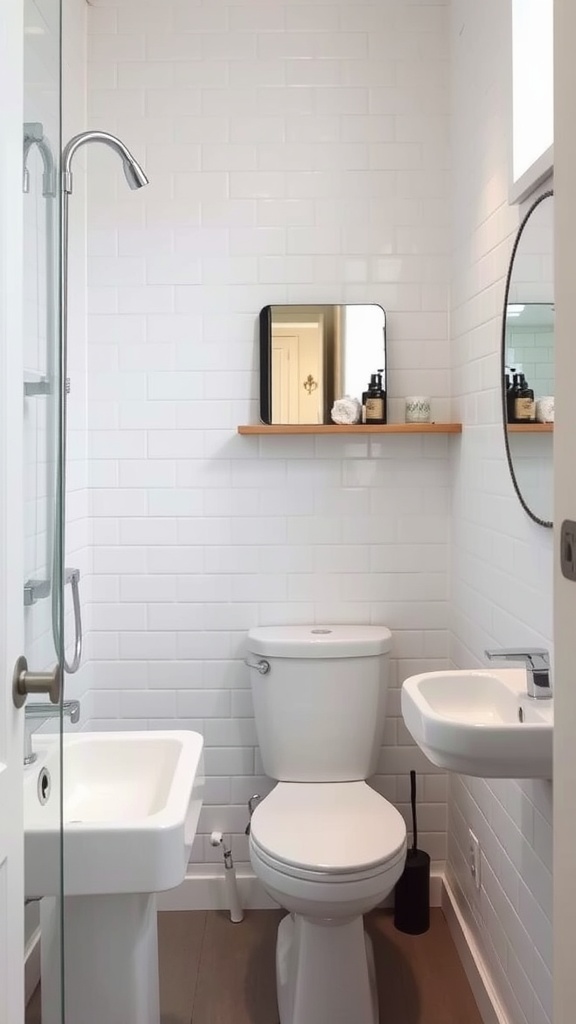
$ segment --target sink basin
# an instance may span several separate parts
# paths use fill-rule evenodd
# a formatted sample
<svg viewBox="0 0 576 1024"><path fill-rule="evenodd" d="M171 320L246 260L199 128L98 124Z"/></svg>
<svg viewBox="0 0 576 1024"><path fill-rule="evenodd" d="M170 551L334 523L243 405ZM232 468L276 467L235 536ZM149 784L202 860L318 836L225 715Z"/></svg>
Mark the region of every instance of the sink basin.
<svg viewBox="0 0 576 1024"><path fill-rule="evenodd" d="M125 893L154 893L176 886L183 881L202 803L202 736L192 731L87 733L64 734L63 745L64 889L66 896ZM37 733L33 741L38 760L24 771L25 881L26 897L37 897L59 894L60 789L59 736ZM41 802L42 791L49 793L45 803ZM44 781L49 772L50 786Z"/></svg>
<svg viewBox="0 0 576 1024"><path fill-rule="evenodd" d="M432 763L444 769L472 776L488 778L552 778L553 700L536 700L526 695L526 674L524 669L436 671L413 676L404 681L401 694L401 704L404 721L413 738Z"/></svg>

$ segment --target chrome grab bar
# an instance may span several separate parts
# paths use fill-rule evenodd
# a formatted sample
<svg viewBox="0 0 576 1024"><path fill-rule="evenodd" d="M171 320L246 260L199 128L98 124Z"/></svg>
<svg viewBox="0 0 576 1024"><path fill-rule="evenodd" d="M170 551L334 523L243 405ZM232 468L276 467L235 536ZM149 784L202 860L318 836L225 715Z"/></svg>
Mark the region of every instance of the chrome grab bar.
<svg viewBox="0 0 576 1024"><path fill-rule="evenodd" d="M25 720L40 719L44 720L51 718L68 717L73 724L78 723L80 715L80 702L77 700L66 700L57 705L46 703L37 703L27 704L25 708Z"/></svg>
<svg viewBox="0 0 576 1024"><path fill-rule="evenodd" d="M71 587L73 604L75 632L74 653L71 663L69 663L64 654L64 666L67 673L72 674L78 670L81 661L83 641L80 595L79 589L80 573L78 569L65 568L64 585L70 583Z"/></svg>
<svg viewBox="0 0 576 1024"><path fill-rule="evenodd" d="M257 662L251 661L248 659L244 659L244 662L247 667L252 668L258 671L262 675L267 675L270 671L270 666L269 662L265 659L261 659Z"/></svg>

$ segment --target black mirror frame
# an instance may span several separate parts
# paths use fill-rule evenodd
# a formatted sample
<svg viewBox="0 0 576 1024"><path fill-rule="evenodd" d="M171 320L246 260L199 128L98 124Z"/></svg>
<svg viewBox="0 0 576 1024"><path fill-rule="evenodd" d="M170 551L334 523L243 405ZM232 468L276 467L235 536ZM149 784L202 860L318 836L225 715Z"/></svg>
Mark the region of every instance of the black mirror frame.
<svg viewBox="0 0 576 1024"><path fill-rule="evenodd" d="M504 303L502 316L500 382L504 440L507 462L513 486L521 506L532 521L545 528L553 528L553 521L540 518L530 509L521 492L515 471L511 454L507 426L507 412L505 383L506 365L506 341L507 311L512 274L516 253L524 230L529 219L537 207L545 200L553 196L555 192L551 189L541 194L531 205L521 222L514 243L509 263L505 286Z"/></svg>
<svg viewBox="0 0 576 1024"><path fill-rule="evenodd" d="M270 344L272 333L272 313L273 305L267 305L260 310L259 317L259 339L260 373L259 389L260 403L260 420L265 424L272 424L271 390L272 386L272 365ZM383 333L384 377L384 388L386 392L388 387L387 334L387 313L381 303L349 303L333 304L325 303L320 305L334 306L339 305L349 306L360 305L368 305L381 308L384 319ZM307 303L294 303L292 305L318 305ZM324 423L331 423L330 419ZM286 303L277 305L290 305Z"/></svg>
<svg viewBox="0 0 576 1024"><path fill-rule="evenodd" d="M260 418L263 423L270 424L272 411L271 406L272 366L269 341L272 327L272 305L267 305L261 309L259 317L260 378Z"/></svg>

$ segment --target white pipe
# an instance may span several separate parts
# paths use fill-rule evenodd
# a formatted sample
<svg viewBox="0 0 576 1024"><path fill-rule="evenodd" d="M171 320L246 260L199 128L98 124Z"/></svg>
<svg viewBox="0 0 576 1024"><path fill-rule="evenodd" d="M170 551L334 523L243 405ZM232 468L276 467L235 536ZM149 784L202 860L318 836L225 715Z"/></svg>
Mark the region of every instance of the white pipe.
<svg viewBox="0 0 576 1024"><path fill-rule="evenodd" d="M229 908L230 918L233 923L239 923L243 920L244 914L239 899L236 876L231 850L225 842L222 832L217 831L213 831L210 836L210 842L213 847L222 846L224 862L224 879L228 906Z"/></svg>

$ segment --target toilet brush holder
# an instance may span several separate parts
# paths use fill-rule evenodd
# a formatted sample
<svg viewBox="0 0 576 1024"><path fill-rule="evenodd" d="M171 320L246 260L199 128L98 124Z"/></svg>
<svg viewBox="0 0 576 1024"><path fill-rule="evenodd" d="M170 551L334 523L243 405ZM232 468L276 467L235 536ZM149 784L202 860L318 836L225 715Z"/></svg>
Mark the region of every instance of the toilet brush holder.
<svg viewBox="0 0 576 1024"><path fill-rule="evenodd" d="M400 931L410 934L421 934L429 929L430 856L425 851L417 849L416 788L416 772L410 771L411 799L413 830L413 845L408 851L404 871L395 888L394 925Z"/></svg>

